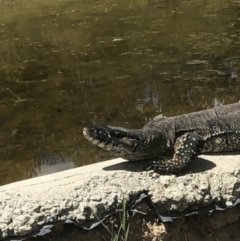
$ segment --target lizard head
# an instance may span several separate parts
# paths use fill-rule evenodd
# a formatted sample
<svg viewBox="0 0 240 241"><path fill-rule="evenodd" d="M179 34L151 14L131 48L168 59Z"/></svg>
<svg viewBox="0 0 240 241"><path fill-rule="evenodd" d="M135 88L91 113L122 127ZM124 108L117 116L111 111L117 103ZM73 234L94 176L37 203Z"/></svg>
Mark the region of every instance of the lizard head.
<svg viewBox="0 0 240 241"><path fill-rule="evenodd" d="M85 138L95 145L113 153L123 158L131 161L148 159L157 158L161 153L161 147L164 143L164 139L159 135L147 133L147 134L140 129L128 129L120 127L110 126L106 126L94 125L89 127L85 127L83 130L83 134Z"/></svg>

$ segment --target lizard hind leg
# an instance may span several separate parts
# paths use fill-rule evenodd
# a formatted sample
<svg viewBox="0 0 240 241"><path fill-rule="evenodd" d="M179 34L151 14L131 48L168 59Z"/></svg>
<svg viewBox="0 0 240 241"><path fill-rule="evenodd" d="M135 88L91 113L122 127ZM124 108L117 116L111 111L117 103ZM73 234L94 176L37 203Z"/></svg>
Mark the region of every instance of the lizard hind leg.
<svg viewBox="0 0 240 241"><path fill-rule="evenodd" d="M201 151L203 147L204 141L202 137L196 133L192 132L189 132L184 134L177 138L174 147L174 152L175 150L173 157L170 159L161 161L160 163L155 166L155 170L158 171L164 172L168 174L181 172L186 166L196 159L197 156Z"/></svg>

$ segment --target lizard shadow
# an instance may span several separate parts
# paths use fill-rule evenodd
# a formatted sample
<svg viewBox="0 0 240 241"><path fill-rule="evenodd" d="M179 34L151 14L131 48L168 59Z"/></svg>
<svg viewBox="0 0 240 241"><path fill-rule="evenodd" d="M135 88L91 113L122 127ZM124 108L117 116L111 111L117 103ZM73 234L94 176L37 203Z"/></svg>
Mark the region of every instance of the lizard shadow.
<svg viewBox="0 0 240 241"><path fill-rule="evenodd" d="M118 170L122 170L134 172L140 172L150 170L154 168L151 168L152 164L152 161L147 160L143 160L141 161L129 161L116 164L108 166L109 167L104 167L103 170L108 171ZM206 171L214 168L217 165L213 162L208 160L201 157L198 157L197 159L182 171L180 175L183 175L187 173L198 173Z"/></svg>

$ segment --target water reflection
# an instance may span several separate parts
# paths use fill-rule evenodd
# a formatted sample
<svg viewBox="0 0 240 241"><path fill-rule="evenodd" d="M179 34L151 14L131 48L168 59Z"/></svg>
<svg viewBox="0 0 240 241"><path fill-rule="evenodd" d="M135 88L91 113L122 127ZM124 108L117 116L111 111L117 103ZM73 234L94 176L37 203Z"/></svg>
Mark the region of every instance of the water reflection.
<svg viewBox="0 0 240 241"><path fill-rule="evenodd" d="M148 77L144 79L142 89L143 89L142 94L143 95L136 99L136 110L141 111L139 112L144 113L144 108L147 104L148 105L152 106L155 110L157 112L161 112L161 110L159 100L159 95L157 90L154 86L154 84L152 78L152 66L149 66L149 75Z"/></svg>
<svg viewBox="0 0 240 241"><path fill-rule="evenodd" d="M198 110L220 104L233 102L239 100L239 32L240 21L238 4L227 0L198 2L157 0L153 1L140 0L98 1L36 1L26 2L3 1L0 11L1 26L0 31L0 96L0 184L10 182L107 159L112 155L94 147L82 137L82 127L94 123L108 123L138 128L144 125L148 120L161 113L165 115L174 115Z"/></svg>
<svg viewBox="0 0 240 241"><path fill-rule="evenodd" d="M56 156L48 155L47 156L45 159L41 159L40 164L38 168L36 166L35 171L36 171L35 175L37 176L40 176L48 174L65 170L73 168L76 166L74 162L68 157L64 158L60 156Z"/></svg>

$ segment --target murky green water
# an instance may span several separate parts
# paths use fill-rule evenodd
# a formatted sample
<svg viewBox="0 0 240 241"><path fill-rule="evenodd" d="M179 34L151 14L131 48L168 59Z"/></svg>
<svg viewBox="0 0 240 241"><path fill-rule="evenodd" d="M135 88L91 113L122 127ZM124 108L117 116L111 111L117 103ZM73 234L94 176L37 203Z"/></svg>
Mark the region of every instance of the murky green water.
<svg viewBox="0 0 240 241"><path fill-rule="evenodd" d="M93 146L84 139L82 133L82 127L94 123L108 123L130 127L140 127L151 118L158 114L172 115L199 110L221 103L228 103L236 101L240 98L239 90L240 56L240 3L228 0L182 1L144 0L87 0L58 0L6 1L1 1L0 18L0 179L0 184L6 183L108 159L111 155Z"/></svg>

